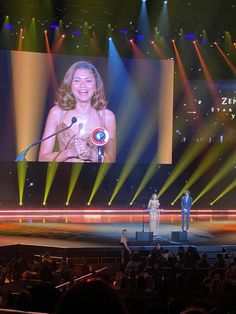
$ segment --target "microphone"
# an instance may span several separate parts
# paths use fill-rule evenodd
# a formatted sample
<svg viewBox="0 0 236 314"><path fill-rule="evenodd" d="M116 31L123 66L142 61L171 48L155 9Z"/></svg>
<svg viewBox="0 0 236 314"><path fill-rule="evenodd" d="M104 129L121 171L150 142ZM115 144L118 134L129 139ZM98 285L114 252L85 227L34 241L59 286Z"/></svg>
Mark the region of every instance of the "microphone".
<svg viewBox="0 0 236 314"><path fill-rule="evenodd" d="M77 118L76 117L72 117L71 121L71 125L70 128L72 125L73 124L77 122Z"/></svg>
<svg viewBox="0 0 236 314"><path fill-rule="evenodd" d="M98 148L98 162L100 163L104 161L104 157L103 146L108 142L109 138L109 134L107 130L105 128L101 127L98 127L94 129L91 134L91 140L95 146L96 145Z"/></svg>
<svg viewBox="0 0 236 314"><path fill-rule="evenodd" d="M71 121L70 125L44 138L36 141L31 144L24 150L19 154L15 160L16 161L25 161L26 159L25 157L30 149L35 146L48 139L68 129L72 127L71 126L77 122L77 118L73 116L71 119Z"/></svg>

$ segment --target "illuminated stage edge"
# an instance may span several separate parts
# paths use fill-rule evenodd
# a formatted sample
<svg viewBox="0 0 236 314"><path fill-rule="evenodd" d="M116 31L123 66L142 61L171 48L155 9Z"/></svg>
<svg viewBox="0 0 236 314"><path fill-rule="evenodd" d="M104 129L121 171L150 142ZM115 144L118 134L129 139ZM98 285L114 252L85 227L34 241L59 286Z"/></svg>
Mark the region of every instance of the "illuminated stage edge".
<svg viewBox="0 0 236 314"><path fill-rule="evenodd" d="M40 220L53 222L53 221L86 223L107 223L128 222L130 223L143 221L148 222L149 218L148 212L142 209L138 208L89 208L73 209L66 207L64 209L50 208L51 209L17 208L5 208L0 209L0 221L19 221L19 222L30 219L33 220ZM195 221L208 221L221 219L226 220L236 219L236 209L196 209L191 211L191 219ZM160 216L160 220L164 222L173 222L181 219L181 211L178 209L173 209L161 209Z"/></svg>

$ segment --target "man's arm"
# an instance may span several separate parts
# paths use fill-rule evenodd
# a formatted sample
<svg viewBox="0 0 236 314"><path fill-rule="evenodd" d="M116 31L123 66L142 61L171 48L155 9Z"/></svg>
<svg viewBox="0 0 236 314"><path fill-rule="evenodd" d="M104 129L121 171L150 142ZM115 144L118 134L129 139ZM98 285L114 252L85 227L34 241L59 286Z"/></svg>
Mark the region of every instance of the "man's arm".
<svg viewBox="0 0 236 314"><path fill-rule="evenodd" d="M192 197L190 197L189 206L189 208L187 209L191 210L192 204Z"/></svg>
<svg viewBox="0 0 236 314"><path fill-rule="evenodd" d="M184 200L182 196L181 201L181 209L185 208L184 207Z"/></svg>

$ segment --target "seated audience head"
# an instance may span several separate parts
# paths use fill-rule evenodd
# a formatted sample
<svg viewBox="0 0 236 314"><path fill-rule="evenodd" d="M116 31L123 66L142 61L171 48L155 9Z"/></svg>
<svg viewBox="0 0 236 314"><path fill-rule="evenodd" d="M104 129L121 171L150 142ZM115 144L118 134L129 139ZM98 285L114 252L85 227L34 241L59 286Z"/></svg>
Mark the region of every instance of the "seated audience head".
<svg viewBox="0 0 236 314"><path fill-rule="evenodd" d="M56 312L58 314L81 314L87 313L118 314L123 314L127 313L127 312L121 300L115 290L111 286L104 282L99 280L95 280L88 282L81 282L74 286L66 293L62 299Z"/></svg>
<svg viewBox="0 0 236 314"><path fill-rule="evenodd" d="M51 256L49 252L45 252L47 253L44 253L42 257L42 261L45 262L43 261L51 262Z"/></svg>
<svg viewBox="0 0 236 314"><path fill-rule="evenodd" d="M139 262L140 260L140 253L138 251L134 251L136 252L133 252L131 259L131 261L135 262Z"/></svg>
<svg viewBox="0 0 236 314"><path fill-rule="evenodd" d="M205 314L209 313L204 309L199 307L190 306L192 307L189 307L180 313L181 314Z"/></svg>

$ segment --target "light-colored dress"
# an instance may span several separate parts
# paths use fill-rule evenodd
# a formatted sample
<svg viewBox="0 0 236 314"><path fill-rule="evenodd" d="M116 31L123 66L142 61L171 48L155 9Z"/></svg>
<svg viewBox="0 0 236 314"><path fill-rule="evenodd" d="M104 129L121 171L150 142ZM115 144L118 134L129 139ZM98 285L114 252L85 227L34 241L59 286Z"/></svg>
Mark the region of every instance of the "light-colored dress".
<svg viewBox="0 0 236 314"><path fill-rule="evenodd" d="M93 155L97 157L96 160L86 159L82 155L75 156L64 161L75 162L98 162L98 147L92 143L91 138L91 133L95 127L104 127L105 123L104 122L104 110L100 110L98 111L94 111L93 116L90 118L86 119L76 116L77 122L71 128L66 130L62 132L57 135L57 141L56 145L58 145L59 155L62 150L71 148L75 146L75 141L80 142L90 148L91 152L94 151ZM57 128L58 131L70 125L70 122L64 122L67 120L66 117L68 115L68 111L61 110L60 116L60 120L59 124Z"/></svg>
<svg viewBox="0 0 236 314"><path fill-rule="evenodd" d="M156 200L150 200L149 203L148 207L149 215L149 231L154 233L152 234L155 236L156 236L158 232L159 227L160 213L160 208L159 210L160 203L158 199Z"/></svg>

